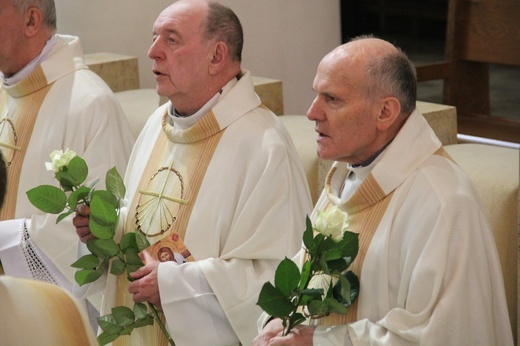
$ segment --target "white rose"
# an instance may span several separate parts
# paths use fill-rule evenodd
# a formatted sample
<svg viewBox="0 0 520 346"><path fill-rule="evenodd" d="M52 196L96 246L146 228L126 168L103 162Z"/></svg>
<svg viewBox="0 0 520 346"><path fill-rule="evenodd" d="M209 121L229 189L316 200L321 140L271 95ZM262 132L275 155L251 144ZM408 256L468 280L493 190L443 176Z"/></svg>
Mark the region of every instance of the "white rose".
<svg viewBox="0 0 520 346"><path fill-rule="evenodd" d="M323 235L331 238L335 242L339 242L343 239L343 235L348 229L349 224L348 221L348 214L339 209L337 206L332 206L326 210L317 212L317 217L315 223L315 230Z"/></svg>
<svg viewBox="0 0 520 346"><path fill-rule="evenodd" d="M78 155L73 151L67 148L65 152L61 150L55 150L50 154L51 162L45 162L45 166L48 171L59 172L65 167L69 164L70 160Z"/></svg>

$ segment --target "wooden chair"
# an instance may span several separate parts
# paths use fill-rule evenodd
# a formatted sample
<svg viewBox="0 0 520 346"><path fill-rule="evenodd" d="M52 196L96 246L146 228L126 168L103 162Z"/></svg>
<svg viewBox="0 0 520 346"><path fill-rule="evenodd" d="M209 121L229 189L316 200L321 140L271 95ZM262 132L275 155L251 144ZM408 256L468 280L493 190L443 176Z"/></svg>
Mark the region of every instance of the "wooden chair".
<svg viewBox="0 0 520 346"><path fill-rule="evenodd" d="M515 66L520 66L520 0L450 0L448 7L447 28L445 50L445 60L431 64L416 66L419 82L432 80L443 79L443 103L456 106L458 115L458 123L459 133L520 143L520 119L513 119L491 115L489 84L489 64L497 64Z"/></svg>

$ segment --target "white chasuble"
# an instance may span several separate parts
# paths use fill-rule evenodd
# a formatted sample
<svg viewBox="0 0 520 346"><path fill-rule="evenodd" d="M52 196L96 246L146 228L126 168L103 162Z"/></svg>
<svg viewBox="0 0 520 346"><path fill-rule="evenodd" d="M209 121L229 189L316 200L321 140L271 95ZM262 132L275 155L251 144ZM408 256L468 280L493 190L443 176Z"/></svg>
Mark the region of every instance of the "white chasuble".
<svg viewBox="0 0 520 346"><path fill-rule="evenodd" d="M105 173L115 166L120 173L124 174L132 146L135 139L121 107L113 93L98 75L89 70L83 59L83 52L78 37L55 34L55 42L46 59L26 76L20 80L8 85L2 79L0 91L0 142L4 144L0 149L7 162L11 163L8 168L8 189L0 221L0 231L5 238L0 245L10 244L0 248L0 256L5 272L10 275L50 282L71 290L75 270L70 265L77 260L79 241L74 229L71 216L56 224L57 215L43 213L31 204L26 195L27 191L39 185L58 185L52 172L47 171L45 164L53 150L73 150L88 163L89 174L86 180L87 185L100 177L101 181L95 188L103 189Z"/></svg>
<svg viewBox="0 0 520 346"><path fill-rule="evenodd" d="M8 176L6 194L6 199L4 205L0 210L0 220L9 220L15 218L16 207L18 196L17 192L24 160L38 114L41 106L51 86L48 82L41 67L37 67L34 72L21 82L16 84L10 91L12 96L21 100L20 105L8 112L6 94L3 95L4 99L5 108L1 110L0 131L0 149L6 163Z"/></svg>
<svg viewBox="0 0 520 346"><path fill-rule="evenodd" d="M262 285L273 278L277 266L284 257L292 257L300 250L306 217L312 209L308 183L297 152L289 134L276 116L264 107L255 92L250 72L244 71L233 86L227 85L218 96L218 102L192 127L175 126L166 135L164 147L156 148L157 138L163 135L163 119L170 102L154 112L143 129L132 152L125 180L127 191L122 217L128 227L126 231L136 230L136 224L124 217L135 217L137 204L140 227L155 241L161 238L160 231L171 222L169 230L176 231L180 234L193 259L181 265L171 262L159 263L158 279L161 302L169 331L177 345L250 345L256 335L256 322L261 313L260 307L256 304ZM115 304L116 283L111 274L107 278L107 298L103 314L108 313ZM172 209L157 213L152 222L158 229L145 229L151 223L147 207L160 199ZM132 342L150 344L145 334L138 342L139 328L133 331ZM167 175L168 183L163 188L160 183Z"/></svg>
<svg viewBox="0 0 520 346"><path fill-rule="evenodd" d="M182 240L185 235L187 225L203 179L216 147L225 129L221 130L211 110L192 127L185 131L182 136L176 136L172 133L173 128L167 121L167 111L163 119L163 128L158 137L141 179L137 193L131 204L130 211L126 221L125 232L132 231L142 232L152 245L160 240L168 237L171 232L177 232ZM114 341L114 345L137 345L141 344L160 345L167 345L168 343L157 323L153 325L135 329L130 336L120 337ZM123 275L118 276L116 306L124 305L132 308L134 304L132 298L128 293L128 279ZM188 256L187 260L193 260L192 256ZM165 321L164 316L160 313L161 319Z"/></svg>
<svg viewBox="0 0 520 346"><path fill-rule="evenodd" d="M369 175L354 194L343 205L336 195L329 194L329 185L337 186L336 180L345 179L346 175L341 172L342 167L335 163L327 179L328 185L317 203L315 210L326 208L329 203L337 205L349 214L352 229L360 234L360 251L353 267L360 279L360 292L356 304L356 316L319 321L333 326L318 326L314 335L314 344L367 345L513 345L503 281L496 246L479 197L469 178L449 157L431 128L419 112L415 111L409 117L398 134L385 150ZM363 240L363 233L370 233L370 239Z"/></svg>

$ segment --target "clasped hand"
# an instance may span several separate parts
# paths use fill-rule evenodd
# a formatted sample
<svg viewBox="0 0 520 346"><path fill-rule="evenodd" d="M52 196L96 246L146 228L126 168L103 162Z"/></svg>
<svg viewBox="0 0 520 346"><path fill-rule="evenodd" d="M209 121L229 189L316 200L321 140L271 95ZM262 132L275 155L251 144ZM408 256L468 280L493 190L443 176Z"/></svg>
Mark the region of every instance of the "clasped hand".
<svg viewBox="0 0 520 346"><path fill-rule="evenodd" d="M148 252L144 251L144 266L129 275L134 281L130 282L128 289L129 293L132 294L134 302L138 303L143 302L149 302L160 308L161 308L161 304L159 292L158 279L158 274L157 276L159 262L151 257ZM76 229L76 232L81 242L85 243L89 240L96 238L90 231L89 224L90 208L86 205L79 205L76 209L76 214L73 220L73 224Z"/></svg>

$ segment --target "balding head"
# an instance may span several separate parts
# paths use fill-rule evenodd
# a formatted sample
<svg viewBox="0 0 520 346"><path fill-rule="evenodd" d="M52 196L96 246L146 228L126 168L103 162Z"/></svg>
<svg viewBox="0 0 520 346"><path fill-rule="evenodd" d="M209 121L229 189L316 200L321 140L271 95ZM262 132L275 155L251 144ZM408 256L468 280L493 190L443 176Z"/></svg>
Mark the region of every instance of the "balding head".
<svg viewBox="0 0 520 346"><path fill-rule="evenodd" d="M338 73L344 74L351 81L354 71L357 75L356 81L358 87L362 87L362 92L370 99L387 96L395 96L401 104L401 112L403 116L408 116L415 108L417 93L417 85L415 68L404 52L387 41L370 36L360 36L347 43L336 48L324 58L337 65Z"/></svg>

